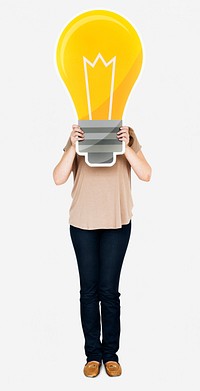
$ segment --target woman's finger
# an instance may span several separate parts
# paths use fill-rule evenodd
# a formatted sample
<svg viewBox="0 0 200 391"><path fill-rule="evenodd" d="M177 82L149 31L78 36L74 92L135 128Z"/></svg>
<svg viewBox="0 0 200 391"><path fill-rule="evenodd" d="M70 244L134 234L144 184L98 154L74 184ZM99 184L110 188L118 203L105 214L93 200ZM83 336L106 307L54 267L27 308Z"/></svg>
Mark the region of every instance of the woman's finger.
<svg viewBox="0 0 200 391"><path fill-rule="evenodd" d="M119 128L120 130L125 129L129 130L129 127L127 126L123 126Z"/></svg>
<svg viewBox="0 0 200 391"><path fill-rule="evenodd" d="M82 135L85 133L81 130L75 130L73 131L74 135L78 134Z"/></svg>
<svg viewBox="0 0 200 391"><path fill-rule="evenodd" d="M84 133L82 129L78 128L74 128L73 131L74 135L77 131L78 132L81 134L83 134Z"/></svg>
<svg viewBox="0 0 200 391"><path fill-rule="evenodd" d="M129 135L128 132L120 131L122 132L118 132L117 135L118 136L122 137L120 136L124 135L128 135L127 136Z"/></svg>
<svg viewBox="0 0 200 391"><path fill-rule="evenodd" d="M73 137L77 138L75 139L81 138L81 139L85 137L83 133L79 131L75 131Z"/></svg>

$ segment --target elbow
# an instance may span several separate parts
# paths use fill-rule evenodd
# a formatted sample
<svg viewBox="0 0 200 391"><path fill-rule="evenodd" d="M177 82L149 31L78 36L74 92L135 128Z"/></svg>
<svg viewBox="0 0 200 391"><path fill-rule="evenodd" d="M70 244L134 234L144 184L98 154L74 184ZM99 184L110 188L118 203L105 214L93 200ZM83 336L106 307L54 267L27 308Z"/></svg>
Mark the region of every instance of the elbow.
<svg viewBox="0 0 200 391"><path fill-rule="evenodd" d="M64 183L54 178L52 179L54 179L54 183L57 185L62 185Z"/></svg>
<svg viewBox="0 0 200 391"><path fill-rule="evenodd" d="M66 182L62 180L56 172L56 169L54 169L53 172L53 180L56 185L61 185Z"/></svg>
<svg viewBox="0 0 200 391"><path fill-rule="evenodd" d="M67 180L69 178L62 179L58 177L57 178L54 174L53 177L53 179L55 184L58 186L64 184Z"/></svg>
<svg viewBox="0 0 200 391"><path fill-rule="evenodd" d="M143 180L147 182L149 182L151 178L151 175L149 173Z"/></svg>
<svg viewBox="0 0 200 391"><path fill-rule="evenodd" d="M53 173L53 180L56 185L61 185L61 183L59 179L60 178L57 178Z"/></svg>
<svg viewBox="0 0 200 391"><path fill-rule="evenodd" d="M150 166L149 165L149 169L145 172L143 176L140 177L140 179L146 182L149 182L151 179L152 174L152 170Z"/></svg>

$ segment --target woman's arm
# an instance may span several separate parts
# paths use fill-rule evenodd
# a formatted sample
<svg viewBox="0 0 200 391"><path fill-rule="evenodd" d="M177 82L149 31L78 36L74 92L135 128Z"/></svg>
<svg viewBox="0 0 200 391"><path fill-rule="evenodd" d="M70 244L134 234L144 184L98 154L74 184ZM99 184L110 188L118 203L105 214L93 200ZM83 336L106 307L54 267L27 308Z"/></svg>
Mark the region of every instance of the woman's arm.
<svg viewBox="0 0 200 391"><path fill-rule="evenodd" d="M83 140L84 138L84 133L77 124L72 126L73 129L70 136L69 141L71 141L71 145L64 153L61 159L54 169L53 172L53 178L56 185L60 185L65 183L67 181L70 174L72 170L72 167L76 153L75 145L77 140Z"/></svg>
<svg viewBox="0 0 200 391"><path fill-rule="evenodd" d="M152 170L151 167L145 158L141 150L141 146L139 143L134 131L131 127L127 126L122 126L118 132L117 131L117 136L120 141L124 140L125 142L125 156L126 158L129 162L132 168L138 177L140 179L144 181L150 181L151 177Z"/></svg>
<svg viewBox="0 0 200 391"><path fill-rule="evenodd" d="M63 184L67 181L70 174L72 170L72 167L73 163L76 153L75 147L72 144L67 151L65 151L60 161L56 166L53 171L53 178L56 185L60 185Z"/></svg>
<svg viewBox="0 0 200 391"><path fill-rule="evenodd" d="M141 150L140 150L136 153L132 148L127 145L126 144L125 152L125 156L129 162L132 168L138 177L140 179L144 181L150 181L151 177L152 171L151 167L145 158Z"/></svg>

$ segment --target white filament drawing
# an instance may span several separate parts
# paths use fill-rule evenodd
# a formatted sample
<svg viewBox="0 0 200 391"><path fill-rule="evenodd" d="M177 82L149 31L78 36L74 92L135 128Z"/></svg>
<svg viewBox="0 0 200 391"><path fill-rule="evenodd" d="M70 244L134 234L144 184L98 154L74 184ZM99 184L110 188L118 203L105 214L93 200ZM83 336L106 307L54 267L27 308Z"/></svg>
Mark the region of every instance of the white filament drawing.
<svg viewBox="0 0 200 391"><path fill-rule="evenodd" d="M89 120L92 120L91 104L90 97L89 82L88 78L87 65L88 63L93 69L99 59L101 59L106 68L107 67L112 63L112 72L111 81L110 96L109 109L108 120L111 120L112 110L113 99L114 83L115 74L116 62L116 56L112 58L109 62L106 63L106 62L101 54L99 53L93 63L89 61L86 57L83 56L84 66L85 81L86 85L87 102L88 106L88 110Z"/></svg>

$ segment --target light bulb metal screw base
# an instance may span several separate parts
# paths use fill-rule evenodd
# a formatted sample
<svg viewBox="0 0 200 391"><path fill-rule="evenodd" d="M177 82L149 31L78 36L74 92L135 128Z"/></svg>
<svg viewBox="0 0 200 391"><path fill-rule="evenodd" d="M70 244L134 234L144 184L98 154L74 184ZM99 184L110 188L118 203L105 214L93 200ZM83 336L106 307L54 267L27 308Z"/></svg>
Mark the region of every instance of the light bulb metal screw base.
<svg viewBox="0 0 200 391"><path fill-rule="evenodd" d="M113 152L116 151L116 145L117 143L118 152L119 154L119 148L124 148L119 145L119 140L116 140L116 134L122 125L122 120L78 120L78 124L85 133L86 137L85 136L86 143L90 143L90 139L96 140L96 146L101 139L101 148L103 143L104 152L94 152L91 148L91 152L88 152L88 161L92 164L96 163L100 165L100 162L104 162L112 164L115 160L114 159ZM110 152L105 152L107 148ZM98 134L101 133L103 137L102 137Z"/></svg>

